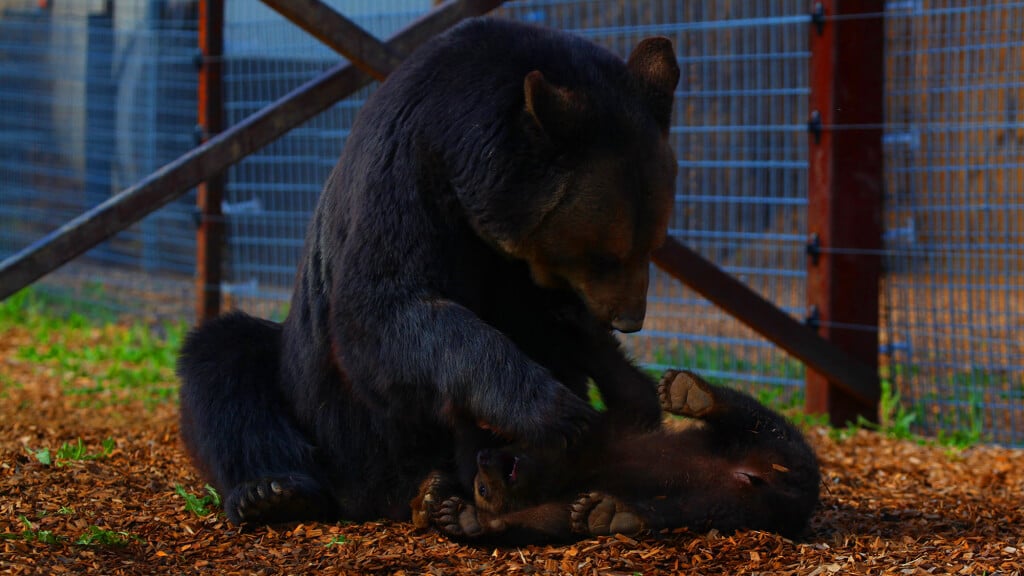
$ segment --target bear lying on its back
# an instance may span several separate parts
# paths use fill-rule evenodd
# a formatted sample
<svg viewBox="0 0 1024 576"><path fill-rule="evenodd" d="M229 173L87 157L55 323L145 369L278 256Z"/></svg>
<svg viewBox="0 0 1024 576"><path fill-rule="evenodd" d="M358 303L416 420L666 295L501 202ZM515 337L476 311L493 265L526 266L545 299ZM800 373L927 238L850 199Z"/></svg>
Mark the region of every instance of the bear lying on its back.
<svg viewBox="0 0 1024 576"><path fill-rule="evenodd" d="M203 475L225 496L225 509L231 521L268 522L325 518L406 518L419 481L432 469L446 466L469 489L474 471L472 454L511 441L564 447L585 438L596 415L584 398L590 376L600 389L615 427L644 430L658 426L660 415L654 384L626 359L609 330L636 331L644 319L650 253L664 240L673 196L676 162L667 140L678 67L669 41L659 37L641 42L627 62L589 42L567 34L499 20L477 18L426 43L393 72L362 108L310 224L288 317L282 326L236 314L215 320L190 334L179 362L183 441Z"/></svg>
<svg viewBox="0 0 1024 576"><path fill-rule="evenodd" d="M799 431L780 416L739 391L711 385L691 372L667 371L661 382L662 403L668 412L700 419L701 426L682 430L608 435L604 445L595 444L570 454L569 459L508 447L498 450L483 450L478 454L473 503L464 500L443 472L430 474L411 506L418 527L433 525L453 536L484 538L506 544L551 539L563 540L615 533L634 533L644 529L680 528L732 530L743 528L775 531L791 537L803 531L818 502L820 475L816 456Z"/></svg>

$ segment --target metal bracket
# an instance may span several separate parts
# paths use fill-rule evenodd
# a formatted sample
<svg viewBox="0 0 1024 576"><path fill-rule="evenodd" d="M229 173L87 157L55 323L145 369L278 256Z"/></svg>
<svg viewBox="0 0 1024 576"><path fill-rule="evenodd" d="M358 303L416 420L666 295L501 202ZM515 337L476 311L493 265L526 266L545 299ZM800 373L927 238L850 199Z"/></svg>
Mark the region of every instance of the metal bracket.
<svg viewBox="0 0 1024 576"><path fill-rule="evenodd" d="M809 308L804 320L804 324L813 330L817 331L820 326L820 313L818 307L812 304Z"/></svg>
<svg viewBox="0 0 1024 576"><path fill-rule="evenodd" d="M817 109L811 112L807 127L808 132L815 138L815 144L820 144L822 131L823 131L823 126L820 112Z"/></svg>
<svg viewBox="0 0 1024 576"><path fill-rule="evenodd" d="M208 139L209 135L204 125L200 124L196 124L193 129L193 135L194 141L197 146L203 143Z"/></svg>
<svg viewBox="0 0 1024 576"><path fill-rule="evenodd" d="M825 8L822 2L815 2L812 7L810 16L811 18L811 23L814 25L819 36L823 34L825 23Z"/></svg>
<svg viewBox="0 0 1024 576"><path fill-rule="evenodd" d="M821 244L819 235L816 233L811 233L805 247L806 254L811 258L812 265L816 265L818 264L821 251Z"/></svg>
<svg viewBox="0 0 1024 576"><path fill-rule="evenodd" d="M188 211L191 218L196 229L198 229L205 223L220 223L227 225L230 214L221 213L216 215L205 213L198 206L194 206Z"/></svg>

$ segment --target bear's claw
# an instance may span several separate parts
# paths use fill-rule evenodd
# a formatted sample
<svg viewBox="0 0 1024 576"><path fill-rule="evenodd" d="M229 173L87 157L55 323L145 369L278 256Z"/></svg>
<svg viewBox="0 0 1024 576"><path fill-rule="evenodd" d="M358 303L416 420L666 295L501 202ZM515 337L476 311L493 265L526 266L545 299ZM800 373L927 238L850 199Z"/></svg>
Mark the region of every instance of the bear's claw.
<svg viewBox="0 0 1024 576"><path fill-rule="evenodd" d="M275 477L267 477L237 485L229 493L225 500L224 507L229 519L236 524L247 523L268 524L318 519L330 509L330 503L311 478Z"/></svg>
<svg viewBox="0 0 1024 576"><path fill-rule="evenodd" d="M482 534L483 530L477 518L476 508L459 496L451 496L441 501L433 515L432 520L435 526L450 536L461 537L473 537Z"/></svg>

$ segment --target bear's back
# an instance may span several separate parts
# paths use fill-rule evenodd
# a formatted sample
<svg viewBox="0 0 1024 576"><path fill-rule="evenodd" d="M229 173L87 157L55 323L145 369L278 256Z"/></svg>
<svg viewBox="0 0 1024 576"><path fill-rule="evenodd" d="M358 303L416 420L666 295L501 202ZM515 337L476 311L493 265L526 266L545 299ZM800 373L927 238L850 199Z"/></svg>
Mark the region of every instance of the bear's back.
<svg viewBox="0 0 1024 576"><path fill-rule="evenodd" d="M554 85L586 93L595 115L614 123L624 110L634 106L638 94L634 81L621 58L609 51L577 36L512 21L483 17L467 20L421 46L393 73L367 102L360 115L377 126L390 122L395 130L433 126L453 133L460 126L494 123L520 113L524 100L524 79L531 71L538 70Z"/></svg>

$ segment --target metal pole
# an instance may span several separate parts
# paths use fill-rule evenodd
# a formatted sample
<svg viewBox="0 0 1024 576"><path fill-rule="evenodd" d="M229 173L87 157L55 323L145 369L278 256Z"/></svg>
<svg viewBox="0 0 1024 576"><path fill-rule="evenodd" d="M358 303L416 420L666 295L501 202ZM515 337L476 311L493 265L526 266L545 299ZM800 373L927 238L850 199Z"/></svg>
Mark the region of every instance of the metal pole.
<svg viewBox="0 0 1024 576"><path fill-rule="evenodd" d="M220 313L224 230L222 203L226 176L223 171L210 177L197 187L197 204L199 215L196 242L196 316L198 323L214 317ZM212 136L221 132L224 126L222 71L224 11L224 0L200 0L198 30L200 52L198 98L198 132L203 143Z"/></svg>
<svg viewBox="0 0 1024 576"><path fill-rule="evenodd" d="M878 373L879 282L881 270L883 170L882 140L885 25L883 0L823 0L812 4L810 39L810 126L808 279L807 290L810 324L821 336ZM828 375L813 369L807 371L805 409L811 413L827 413L835 426L861 417L877 420L877 403L850 393Z"/></svg>

